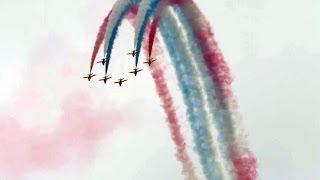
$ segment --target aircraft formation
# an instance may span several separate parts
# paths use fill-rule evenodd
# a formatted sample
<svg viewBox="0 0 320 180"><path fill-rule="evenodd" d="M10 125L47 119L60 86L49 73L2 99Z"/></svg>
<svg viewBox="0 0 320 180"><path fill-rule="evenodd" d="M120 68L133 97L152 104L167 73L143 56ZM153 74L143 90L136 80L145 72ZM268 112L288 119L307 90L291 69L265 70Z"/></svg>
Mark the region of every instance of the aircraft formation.
<svg viewBox="0 0 320 180"><path fill-rule="evenodd" d="M117 82L116 80L114 83L119 85L120 88L122 86L124 82L128 81L127 79L123 78L119 78ZM138 73L142 71L143 70L136 67L131 71L128 73L135 75L133 76L137 76ZM144 62L142 63L149 65L147 66L151 66L153 62L157 61L155 60L157 59L149 58ZM108 80L112 78L111 76L106 75L100 79L98 80L101 81L105 84L106 84ZM96 76L96 74L90 73L86 75L88 76L82 77L90 81L91 81L92 78ZM104 58L99 61L96 63L102 64L104 66L106 63L106 58ZM136 50L134 50L126 54L132 56L134 58L136 54Z"/></svg>

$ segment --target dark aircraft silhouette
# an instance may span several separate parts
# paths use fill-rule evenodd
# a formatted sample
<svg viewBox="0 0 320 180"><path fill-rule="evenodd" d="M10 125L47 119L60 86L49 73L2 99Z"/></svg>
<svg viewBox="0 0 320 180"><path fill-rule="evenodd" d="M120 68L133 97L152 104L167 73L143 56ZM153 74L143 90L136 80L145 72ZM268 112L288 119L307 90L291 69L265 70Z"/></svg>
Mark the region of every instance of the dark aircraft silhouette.
<svg viewBox="0 0 320 180"><path fill-rule="evenodd" d="M103 81L105 85L107 81L107 80L112 78L112 77L105 75L107 76L105 76L101 79L98 81Z"/></svg>
<svg viewBox="0 0 320 180"><path fill-rule="evenodd" d="M122 86L123 82L128 81L123 79L125 78L120 78L119 81L113 83L119 84L120 88Z"/></svg>
<svg viewBox="0 0 320 180"><path fill-rule="evenodd" d="M128 55L132 55L132 57L135 57L136 54L136 50L133 50L133 51L127 54Z"/></svg>
<svg viewBox="0 0 320 180"><path fill-rule="evenodd" d="M155 60L156 62L156 59L148 58L150 59L146 59L148 60L143 63L150 65L148 66L152 66L151 65Z"/></svg>
<svg viewBox="0 0 320 180"><path fill-rule="evenodd" d="M134 69L132 70L134 71L128 72L134 74L134 76L137 76L137 73L143 70L141 69L136 68Z"/></svg>
<svg viewBox="0 0 320 180"><path fill-rule="evenodd" d="M100 59L102 60L97 62L97 63L101 63L104 67L104 65L106 62L106 58L102 58L104 59Z"/></svg>
<svg viewBox="0 0 320 180"><path fill-rule="evenodd" d="M95 74L90 73L90 75L89 73L87 77L83 77L83 78L88 79L89 82L92 78L93 77L97 75Z"/></svg>

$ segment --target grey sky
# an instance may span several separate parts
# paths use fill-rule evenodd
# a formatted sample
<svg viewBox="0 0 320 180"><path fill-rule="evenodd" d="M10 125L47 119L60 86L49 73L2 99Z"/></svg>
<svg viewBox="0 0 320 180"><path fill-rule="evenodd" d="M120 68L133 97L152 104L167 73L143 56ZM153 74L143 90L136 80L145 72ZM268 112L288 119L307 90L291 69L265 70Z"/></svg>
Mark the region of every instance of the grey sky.
<svg viewBox="0 0 320 180"><path fill-rule="evenodd" d="M229 63L234 77L233 88L238 99L245 127L252 150L258 158L260 179L265 180L307 180L320 179L320 115L319 111L320 103L320 60L320 1L314 0L222 0L195 0L211 22L221 49ZM4 106L9 101L8 97L20 87L22 75L19 71L26 62L33 45L38 43L44 37L51 33L58 33L85 57L80 61L86 61L89 57L98 26L114 2L99 0L92 1L38 0L27 1L13 0L0 0L0 42L0 81L2 85L0 89L0 107ZM180 179L179 165L172 156L174 149L162 114L154 120L139 123L133 127L125 127L117 131L112 139L103 143L99 149L97 161L83 167L81 174L83 179L95 179L110 178L119 180L136 179ZM133 98L128 95L117 106L131 100L143 100L145 106L150 107L150 114L141 115L141 119L154 119L153 113L162 113L161 109L157 106L158 100L154 92L145 98L143 92L134 91L134 95L140 98ZM55 172L40 171L30 175L30 179L47 179L46 174L55 179L69 179L77 175L78 168L71 166ZM153 86L150 76L144 75L144 81L139 84L147 83L151 92ZM122 45L127 49L131 48L126 42L126 37L119 37L118 47ZM123 57L120 50L115 50L115 56ZM121 70L119 65L114 64L115 73ZM150 151L144 152L145 143L150 146ZM130 29L122 29L122 31L130 34ZM81 70L85 70L86 63L82 63ZM122 97L119 92L114 98ZM10 80L4 77L11 74ZM130 86L130 90L138 90ZM153 134L154 139L147 136ZM137 139L144 143L137 143Z"/></svg>

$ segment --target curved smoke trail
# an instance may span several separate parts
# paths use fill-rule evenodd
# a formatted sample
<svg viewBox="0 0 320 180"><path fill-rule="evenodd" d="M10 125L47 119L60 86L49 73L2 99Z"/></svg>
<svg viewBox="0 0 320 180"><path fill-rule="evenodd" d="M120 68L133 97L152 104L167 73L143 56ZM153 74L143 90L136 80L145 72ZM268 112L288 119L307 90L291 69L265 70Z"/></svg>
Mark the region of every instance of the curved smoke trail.
<svg viewBox="0 0 320 180"><path fill-rule="evenodd" d="M177 147L177 151L176 156L179 161L183 163L182 164L183 173L186 174L186 179L193 180L194 180L198 179L194 171L193 165L187 153L186 148L186 144L184 138L183 138L180 125L178 121L176 112L175 108L173 104L173 99L169 92L169 90L164 77L164 73L163 68L160 68L160 63L158 63L153 66L150 67L151 73L155 81L157 90L163 104L163 107L167 115L167 119L170 130L171 136L173 140ZM145 50L147 50L147 46L145 43ZM160 55L155 54L155 56L158 56L158 60ZM155 41L156 45L158 44L158 41ZM158 50L161 47L157 47Z"/></svg>
<svg viewBox="0 0 320 180"><path fill-rule="evenodd" d="M194 32L197 44L200 44L204 59L215 86L213 86L218 95L213 91L211 91L211 97L218 97L218 109L215 108L215 116L216 125L220 131L219 134L220 138L219 139L226 142L221 144L223 144L221 148L227 150L228 153L224 152L225 156L229 155L232 161L236 171L236 175L237 179L256 179L256 160L248 148L245 140L245 136L240 125L239 119L237 119L237 115L234 97L233 97L230 84L231 80L229 70L217 45L217 44L213 38L213 34L208 23L204 18L196 6L192 1L181 1L178 3L184 12L187 19L191 24L192 31ZM176 7L176 10L182 17L181 13ZM187 29L186 22L183 29ZM207 81L206 85L213 84ZM194 44L192 40L190 44ZM152 48L152 44L148 46ZM215 107L214 103L210 103Z"/></svg>
<svg viewBox="0 0 320 180"><path fill-rule="evenodd" d="M164 72L160 62L157 62L156 65L150 67L151 74L155 82L156 86L157 92L162 102L165 111L167 116L167 120L170 130L171 136L173 140L177 147L177 151L176 156L178 160L182 163L182 172L186 175L186 179L190 180L194 180L198 179L194 171L193 165L187 153L185 141L182 134L180 125L178 121L176 112L175 108L173 104L173 99L169 92L169 90L164 77ZM148 52L148 45L146 42L144 45L145 52ZM147 24L147 31L151 31L150 27L153 25ZM156 39L152 40L157 44L160 42ZM157 48L161 53L161 49L158 45ZM161 57L160 53L156 54L156 56Z"/></svg>
<svg viewBox="0 0 320 180"><path fill-rule="evenodd" d="M173 104L173 99L169 92L169 90L164 77L164 73L162 69L157 67L152 67L150 69L155 82L157 84L156 86L159 97L160 96L165 112L166 112L168 124L171 132L171 137L176 145L177 147L177 151L176 156L178 160L182 163L183 174L187 175L186 176L186 179L191 180L196 180L197 176L195 175L194 168L189 156L188 155L186 149L186 144L182 134L180 125L177 118L176 110Z"/></svg>
<svg viewBox="0 0 320 180"><path fill-rule="evenodd" d="M152 54L153 46L155 38L158 25L160 17L158 14L154 17L154 18L151 24L150 29L148 40L148 57L150 58Z"/></svg>
<svg viewBox="0 0 320 180"><path fill-rule="evenodd" d="M218 102L219 112L222 117L221 123L223 123L223 127L219 129L223 132L227 139L229 155L235 169L236 177L238 180L255 179L257 175L256 168L256 159L250 151L247 145L242 127L240 125L240 120L237 116L236 102L231 89L231 78L229 69L217 44L210 26L208 22L202 14L201 12L192 0L181 1L179 5L184 15L191 25L191 27L197 43L200 47L207 67L211 76L215 89L216 95Z"/></svg>
<svg viewBox="0 0 320 180"><path fill-rule="evenodd" d="M192 70L189 66L188 61L183 61L189 57L182 57L176 54L177 63L178 67L176 65L176 72L180 74L179 82L183 82L180 86L184 95L184 101L188 109L188 115L196 142L196 148L202 163L203 170L208 179L216 177L220 178L221 174L216 166L214 168L214 152L211 146L212 142L212 138L210 133L207 127L207 120L206 122L207 113L202 108L204 103L203 100L197 97L202 97L201 96L197 81L194 77L197 75L194 75ZM121 18L114 18L119 20L118 21L110 22L110 29L107 29L107 38L108 36L108 32L112 32L110 39L106 38L106 43L109 45L106 54L107 60L110 56L111 52L110 48L112 48L117 32L118 28L120 25L124 16L132 4L132 0L130 3L124 3L123 1L119 1L122 6L114 6L118 8L112 10ZM180 48L182 52L185 49ZM170 37L166 39L170 41Z"/></svg>
<svg viewBox="0 0 320 180"><path fill-rule="evenodd" d="M145 16L137 16L139 17L138 22L144 23L146 24L151 15L151 13L146 13L147 11L152 12L158 7L154 5L158 4L154 1L150 4L144 2L149 0L144 0L146 1L142 1L143 7L139 9L138 14L142 14ZM140 42L144 39L141 37L144 33L145 29L145 25L141 25L139 26L135 26L137 27L136 32L139 32L137 37ZM201 93L199 97L204 97L204 98L203 102L207 102L206 98L207 98L206 94L202 91L205 91L201 88L205 86L202 80L198 78L197 82L198 81L201 87L200 89ZM223 167L221 158L217 157L215 157L215 162L216 162L214 170L215 169L220 169ZM213 165L202 163L204 166L204 170L206 175L210 174L208 172L209 167L210 165L212 170L213 169L212 167ZM218 150L219 152L219 148L217 144L218 143L213 143L215 146L214 151L216 155L214 156L220 156ZM191 56L193 56L190 50L187 51L190 53L188 53L184 51L185 56L183 57L187 58L192 59ZM185 46L186 42L176 44L177 47L182 47L182 49L187 49ZM206 113L208 114L210 110L209 105L206 104L204 107L206 107ZM193 76L197 77L201 77L203 75L199 75L199 70L195 71L193 70L191 71L196 72L198 73ZM152 28L153 33L149 36L154 36L155 28L155 24L157 23L153 23L154 26ZM139 54L140 50L139 46L136 48L137 54ZM208 115L207 121L211 120L213 118ZM225 178L227 173L223 173ZM209 142L211 138L212 137L208 137ZM175 39L184 39L180 37L178 38ZM171 24L167 22L166 22L166 24ZM180 29L177 26L176 29ZM219 174L215 176L219 177ZM160 1L163 2L167 2L165 1ZM141 11L143 13L139 13ZM151 49L150 47L149 52ZM171 20L173 20L172 17ZM152 48L152 43L151 46ZM136 59L137 61L137 56ZM220 173L215 173L218 174Z"/></svg>
<svg viewBox="0 0 320 180"><path fill-rule="evenodd" d="M100 26L99 31L97 35L96 40L94 46L94 47L91 58L90 67L90 74L92 71L92 69L98 52L103 41L105 37L107 25L108 24L110 15L112 11L110 11L103 21L102 25Z"/></svg>
<svg viewBox="0 0 320 180"><path fill-rule="evenodd" d="M179 32L174 28L170 27L175 23L173 19L167 14L169 13L164 13L162 18L167 20L163 22L161 18L159 25L160 30L175 68L176 74L178 78L178 82L183 95L184 101L186 105L188 114L188 119L190 123L193 134L197 152L198 152L203 171L207 179L222 179L222 175L219 168L219 165L216 165L215 160L215 153L212 148L212 138L208 128L207 119L207 113L204 109L204 103L198 81L196 77L195 71L190 61Z"/></svg>
<svg viewBox="0 0 320 180"><path fill-rule="evenodd" d="M130 10L138 10L134 7L138 4L139 0L120 0L115 3L115 4L112 9L112 10L106 32L105 43L104 49L106 61L106 63L105 70L107 75L107 73L109 66L111 53L113 48L114 41L118 32L118 29L121 24L124 17L128 14Z"/></svg>
<svg viewBox="0 0 320 180"><path fill-rule="evenodd" d="M144 35L147 24L152 14L158 6L159 2L158 0L142 0L140 5L139 8L137 19L137 23L135 31L136 32L135 37L135 46L136 52L135 61L135 65L137 66L140 54L141 47L143 40Z"/></svg>
<svg viewBox="0 0 320 180"><path fill-rule="evenodd" d="M170 55L175 66L175 69L187 108L188 118L194 135L197 151L199 155L203 171L207 179L224 179L223 174L219 168L221 164L220 160L217 156L217 149L222 151L223 159L231 160L235 171L236 180L251 180L256 179L257 174L256 169L256 161L254 156L250 151L246 143L245 136L239 121L236 102L231 89L231 79L229 69L218 47L209 24L201 12L192 0L171 0L170 5L176 5L175 11L183 28L179 31L169 12L162 14L158 7L158 0L145 0L139 13L139 17L137 21L135 41L135 45L137 49L136 64L137 65L142 42L148 21L154 12L157 12L152 23L149 35L148 53L150 58L152 51L153 43L157 27L158 25ZM133 0L129 1L121 0L116 3L113 9L116 13L112 13L109 20L111 28L108 27L106 35L105 51L107 60L106 71L107 73L112 48L117 31L122 19L132 5L138 4L141 0ZM220 146L216 146L207 127L207 122L213 120L214 124L218 131ZM190 47L193 54L190 58ZM211 110L205 110L210 106ZM214 117L209 118L212 113ZM181 32L185 33L181 37ZM187 38L187 42L182 40ZM199 61L194 61L195 57ZM210 147L213 143L214 148Z"/></svg>
<svg viewBox="0 0 320 180"><path fill-rule="evenodd" d="M148 34L149 34L148 39L148 54L149 58L151 57L154 41L156 33L158 26L158 24L164 9L166 8L167 4L169 4L169 0L164 0L160 2L159 3L159 7L155 10L154 15L152 22L150 26L150 30ZM138 26L137 29L139 29ZM141 30L143 30L142 27Z"/></svg>
<svg viewBox="0 0 320 180"><path fill-rule="evenodd" d="M155 66L151 66L150 69L153 78L155 82L157 91L160 98L162 102L164 110L166 114L171 136L175 144L177 149L176 158L181 162L182 166L182 172L186 175L186 179L190 180L194 180L198 179L195 174L193 164L187 152L186 148L186 144L182 134L180 124L179 124L175 108L173 104L173 100L164 77L164 71L160 66L160 62ZM92 61L92 67L99 49L102 43L101 39L105 37L107 27L107 23L110 13L109 13L100 28L95 44L95 49L92 54L91 63ZM134 23L134 19L132 19L136 17L136 10L132 10L134 11L129 11L129 15L128 13L127 17L133 25ZM154 41L157 47L158 40L153 37L153 43ZM145 46L145 50L148 50L146 43ZM150 31L150 24L147 29ZM161 54L155 54L160 57L161 57ZM158 46L157 49L161 49Z"/></svg>
<svg viewBox="0 0 320 180"><path fill-rule="evenodd" d="M177 7L173 6L170 10L174 11L174 15L170 15L173 17L178 16L175 18L178 24L176 25L171 25L170 28L174 28L181 34L184 45L187 50L189 58L195 70L197 77L199 78L198 81L201 87L201 93L203 98L206 103L205 108L209 115L207 119L208 122L212 122L214 126L213 131L214 139L217 141L213 141L213 145L216 152L216 159L217 163L222 169L224 179L230 179L230 176L232 176L232 166L229 158L228 157L228 153L225 146L226 142L225 135L217 129L223 128L217 119L221 116L217 113L216 100L215 92L213 91L214 87L208 74L208 71L203 61L202 55L198 45L195 42L191 29L187 26L188 22L181 16L181 12ZM166 22L168 25L170 24Z"/></svg>
<svg viewBox="0 0 320 180"><path fill-rule="evenodd" d="M200 92L201 92L199 97L203 97L204 98L203 102L205 103L209 101L209 97L213 97L208 95L207 91L212 91L213 87L208 85L212 84L210 80L206 77L205 72L206 72L205 68L200 68L204 66L198 66L200 61L194 60L193 55L194 51L199 48L195 46L191 46L191 49L187 47L188 41L182 41L179 43L179 39L184 40L183 36L178 38L174 38L177 40L175 42L171 42L177 47L181 47L188 51L179 52L184 54L184 59L188 60L192 62L191 64L186 66L195 73L195 74L191 76L198 77L204 77L201 79L197 79L200 88ZM226 160L220 158L222 156L226 159L226 153L221 155L219 146L217 142L213 141L214 149L214 153L216 157L214 157L215 163L213 166L216 167L213 169L221 169L217 171L222 171L222 177L229 177L227 171L231 169L230 165L225 169L227 162L222 162ZM155 18L152 24L151 30L152 34L149 34L149 53L152 49L152 37L153 39L155 34L156 28L158 21L158 14L162 13L163 8L160 4L160 8L159 12L156 12ZM176 34L184 34L181 31L182 28L177 26L174 19L170 13L166 13L170 19L172 23L163 17L162 20L166 20L164 24L166 24L168 28L172 29L173 27L176 31L180 31ZM207 121L211 121L213 119L212 115L215 109L210 109L209 106L214 107L215 103L215 99L210 98L210 103L204 105L205 110L207 115L208 113ZM142 29L136 29L136 32L143 35L145 30L143 25L135 27ZM150 18L151 14L141 13L148 17L139 16L143 18L143 20L138 19L138 21L146 23L145 20ZM205 174L210 174L206 171L208 171L209 167L204 168ZM144 6L141 11L146 12L146 8ZM157 8L156 6L152 6L151 7L149 3L149 8ZM138 45L137 48L137 55L140 50ZM196 58L202 59L203 58L199 55ZM192 70L190 66L193 66L195 70ZM142 41L142 38L138 36L140 41ZM151 12L156 10L150 9ZM142 4L148 4L143 2L142 0ZM165 0L160 2L166 2ZM172 58L175 59L176 57ZM192 48L192 53L191 51Z"/></svg>
<svg viewBox="0 0 320 180"><path fill-rule="evenodd" d="M184 28L179 28L181 34L185 34L187 41L191 48L193 54L198 61L195 61L195 63L198 67L198 70L201 75L204 86L204 90L209 104L210 104L210 112L213 114L214 118L210 119L218 131L217 138L219 142L219 148L221 149L223 160L221 160L226 167L226 171L232 173L231 159L229 158L227 132L222 130L225 128L223 120L220 112L217 106L217 97L215 91L213 91L214 87L206 66L203 60L202 54L200 50L199 46L196 42L191 29L187 20L182 13L180 9L175 6L174 10L178 17L183 27Z"/></svg>

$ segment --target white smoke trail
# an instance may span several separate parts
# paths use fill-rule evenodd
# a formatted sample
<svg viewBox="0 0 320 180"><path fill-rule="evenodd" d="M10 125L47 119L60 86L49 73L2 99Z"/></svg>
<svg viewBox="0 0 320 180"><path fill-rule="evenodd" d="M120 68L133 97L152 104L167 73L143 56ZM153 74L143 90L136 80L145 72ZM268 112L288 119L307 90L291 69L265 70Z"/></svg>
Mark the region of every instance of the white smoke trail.
<svg viewBox="0 0 320 180"><path fill-rule="evenodd" d="M223 117L224 116L229 116L231 117L226 117L227 121L230 121L230 123L225 124L225 128L227 132L228 140L229 145L233 145L238 144L239 141L244 142L245 136L246 136L243 127L239 113L235 107L237 106L235 101L234 96L229 96L228 99L229 109L220 110ZM193 27L197 27L199 28L208 26L208 22L204 21L202 17L201 18L201 13L200 9L197 8L194 3L187 3L185 7L185 14L189 19ZM209 41L211 41L213 45L214 43L213 37L210 37ZM215 50L219 53L221 53L219 49Z"/></svg>
<svg viewBox="0 0 320 180"><path fill-rule="evenodd" d="M105 42L110 42L110 40L114 32L113 32L118 22L122 20L123 17L120 15L127 10L126 9L130 7L131 5L135 5L139 3L141 1L139 0L118 0L114 5L112 9L112 12L109 19L108 26L106 31ZM105 53L109 45L107 44L105 44Z"/></svg>
<svg viewBox="0 0 320 180"><path fill-rule="evenodd" d="M201 97L198 98L202 98L204 103L204 109L206 113L206 118L211 131L212 136L213 140L212 143L212 147L215 153L215 166L219 168L222 173L222 178L225 179L232 179L230 173L229 174L231 168L229 163L222 157L222 152L221 152L217 135L217 131L216 127L212 126L212 121L214 117L211 110L210 109L210 105L208 101L208 94L205 92L212 91L213 90L208 90L202 77L205 77L200 69L200 63L199 65L200 60L198 58L202 59L202 57L198 55L199 56L195 55L194 50L189 46L187 45L189 44L186 31L183 28L183 26L172 8L168 8L168 10L165 10L168 18L171 18L171 21L175 23L173 24L175 27L180 33L180 37L183 43L180 44L184 46L182 49L186 50L183 53L190 59L188 59L191 63L192 67L189 68L193 68L196 75L195 79L196 78L199 84L201 96Z"/></svg>
<svg viewBox="0 0 320 180"><path fill-rule="evenodd" d="M134 44L136 45L137 43L140 30L142 27L144 22L145 16L146 18L147 11L151 9L152 0L142 0L140 3L137 15L137 20L135 28L135 33Z"/></svg>
<svg viewBox="0 0 320 180"><path fill-rule="evenodd" d="M235 175L237 179L256 179L257 173L256 159L249 149L248 143L246 138L246 134L243 128L241 116L238 111L237 103L235 97L232 92L231 85L231 80L228 68L220 49L218 47L209 23L205 18L199 9L192 0L181 6L185 16L191 25L193 33L197 34L197 41L201 47L202 53L204 54L209 66L213 63L214 67L209 67L215 79L214 83L215 83L216 92L219 93L219 100L221 105L217 111L220 115L217 125L221 123L221 127L219 129L226 138L226 145L228 149L230 157L233 163Z"/></svg>

